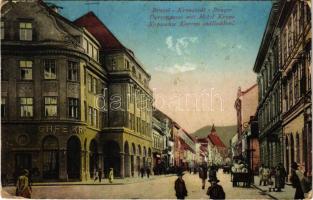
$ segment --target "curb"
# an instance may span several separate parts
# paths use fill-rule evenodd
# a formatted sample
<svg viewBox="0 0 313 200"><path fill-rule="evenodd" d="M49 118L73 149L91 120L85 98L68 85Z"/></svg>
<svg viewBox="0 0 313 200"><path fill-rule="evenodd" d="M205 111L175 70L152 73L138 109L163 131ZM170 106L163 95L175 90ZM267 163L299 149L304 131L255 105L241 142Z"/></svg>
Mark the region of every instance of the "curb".
<svg viewBox="0 0 313 200"><path fill-rule="evenodd" d="M268 196L273 199L278 200L278 198L268 193L267 190L264 190L257 186L253 184L252 185L253 187L259 190L264 193Z"/></svg>
<svg viewBox="0 0 313 200"><path fill-rule="evenodd" d="M139 183L144 182L156 180L163 178L175 176L173 175L164 175L166 176L159 177L155 177L148 179L146 178L128 182L106 183L97 183L75 182L63 182L47 183L43 183L37 182L39 183L33 183L32 186L67 186L84 185L92 185L96 186L105 185L126 185L135 183ZM9 188L12 185L8 185ZM122 179L116 179L119 180L124 180ZM107 179L102 179L105 180Z"/></svg>

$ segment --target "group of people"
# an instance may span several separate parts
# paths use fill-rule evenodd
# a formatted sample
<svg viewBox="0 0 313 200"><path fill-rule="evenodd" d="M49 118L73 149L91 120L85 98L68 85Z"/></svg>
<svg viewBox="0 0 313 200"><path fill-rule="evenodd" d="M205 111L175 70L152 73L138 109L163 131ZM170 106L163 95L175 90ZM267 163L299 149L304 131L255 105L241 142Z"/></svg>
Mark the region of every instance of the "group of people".
<svg viewBox="0 0 313 200"><path fill-rule="evenodd" d="M102 176L102 172L101 168L97 168L99 169L95 170L94 175L94 182L97 180L99 180L100 184L101 182ZM113 183L114 176L114 172L113 168L110 168L108 175L108 179L110 183Z"/></svg>
<svg viewBox="0 0 313 200"><path fill-rule="evenodd" d="M287 173L282 163L279 163L276 167L268 168L267 166L261 165L260 169L259 167L259 172L260 180L259 185L262 185L263 182L263 186L270 185L273 190L279 192L285 187L285 180L287 176Z"/></svg>
<svg viewBox="0 0 313 200"><path fill-rule="evenodd" d="M141 167L139 170L141 178L143 178L146 173L147 177L148 178L149 178L151 173L151 171L150 167Z"/></svg>
<svg viewBox="0 0 313 200"><path fill-rule="evenodd" d="M218 180L216 175L218 168L215 166L207 167L206 163L202 163L199 167L198 172L199 170L199 178L201 179L202 183L202 189L205 189L205 183L208 177L209 177L208 182L212 183L211 184L208 188L207 193L206 193L210 198L211 199L225 199L225 193L222 186L218 184L219 180ZM184 173L182 171L177 173L178 178L175 182L175 190L177 199L185 199L186 196L188 196L188 192L184 181L183 178ZM209 175L208 173L209 170Z"/></svg>

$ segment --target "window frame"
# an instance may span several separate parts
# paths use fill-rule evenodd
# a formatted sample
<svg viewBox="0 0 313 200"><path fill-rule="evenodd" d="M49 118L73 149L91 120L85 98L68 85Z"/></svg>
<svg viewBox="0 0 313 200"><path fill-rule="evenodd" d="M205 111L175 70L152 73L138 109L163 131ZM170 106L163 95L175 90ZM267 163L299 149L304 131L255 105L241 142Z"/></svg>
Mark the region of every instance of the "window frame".
<svg viewBox="0 0 313 200"><path fill-rule="evenodd" d="M79 63L75 61L71 60L68 60L67 73L67 80L73 82L79 82ZM73 71L75 71L76 69L76 75L74 79L73 77ZM71 79L70 77L71 74Z"/></svg>
<svg viewBox="0 0 313 200"><path fill-rule="evenodd" d="M22 41L33 41L33 23L29 21L20 21L19 24L19 40ZM30 28L26 26L28 25L30 24ZM24 25L24 27L20 27L23 25ZM30 35L30 36L28 35L29 33Z"/></svg>
<svg viewBox="0 0 313 200"><path fill-rule="evenodd" d="M34 64L33 60L27 60L22 59L18 61L19 64L20 80L25 81L32 81L33 79L33 62ZM31 78L29 79L22 78L22 70L30 70L31 72ZM23 67L21 66L21 62L25 62L25 67ZM26 66L29 65L26 63L31 62L31 67Z"/></svg>
<svg viewBox="0 0 313 200"><path fill-rule="evenodd" d="M57 73L58 75L57 71L58 73L57 69L58 71L57 66L57 61L56 59L52 59L48 58L49 59L44 59L43 62L43 79L46 80L57 80L58 76ZM51 63L54 62L55 78L54 76L53 78L51 74L50 77L46 77L45 71L46 73L46 67L47 67L46 65L48 62L52 62L48 64L50 65L48 66L50 70L49 69L49 73L52 73L51 66L52 68Z"/></svg>
<svg viewBox="0 0 313 200"><path fill-rule="evenodd" d="M80 108L79 103L79 99L77 98L70 98L72 97L68 98L68 117L72 119L79 119L79 112L80 114L79 110L80 112L79 106ZM72 111L74 112L74 115L71 114L73 114ZM72 110L73 108L74 110L74 111ZM72 102L73 101L75 102Z"/></svg>
<svg viewBox="0 0 313 200"><path fill-rule="evenodd" d="M32 118L34 117L34 98L32 97L19 97L19 110L20 112L19 117L23 119ZM22 110L25 110L21 108L23 107L31 107L31 111L32 115L30 116L22 116ZM27 102L30 98L32 101L32 103L31 104ZM22 99L25 99L25 101L26 99L26 103L23 103L22 105Z"/></svg>
<svg viewBox="0 0 313 200"><path fill-rule="evenodd" d="M44 102L43 101L44 105L44 117L47 118L57 118L59 113L58 98L57 96L44 96L43 100ZM56 107L55 111L56 109L56 114L52 116L50 115L45 114L47 113L46 110L46 106L54 106ZM53 103L51 103L47 104L46 102L46 98L55 98L56 102L55 104Z"/></svg>

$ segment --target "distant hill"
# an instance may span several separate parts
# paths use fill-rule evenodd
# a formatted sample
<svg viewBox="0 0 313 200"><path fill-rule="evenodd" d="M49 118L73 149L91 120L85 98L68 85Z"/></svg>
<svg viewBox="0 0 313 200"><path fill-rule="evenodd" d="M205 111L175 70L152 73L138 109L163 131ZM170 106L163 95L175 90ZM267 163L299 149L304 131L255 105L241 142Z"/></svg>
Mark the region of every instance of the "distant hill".
<svg viewBox="0 0 313 200"><path fill-rule="evenodd" d="M215 126L215 127L217 134L226 146L229 147L230 145L230 141L234 135L235 135L237 131L237 126L235 125L231 125L233 126ZM199 129L193 133L192 134L193 136L197 136L198 138L202 138L207 137L207 136L211 131L212 126L210 125L208 125Z"/></svg>

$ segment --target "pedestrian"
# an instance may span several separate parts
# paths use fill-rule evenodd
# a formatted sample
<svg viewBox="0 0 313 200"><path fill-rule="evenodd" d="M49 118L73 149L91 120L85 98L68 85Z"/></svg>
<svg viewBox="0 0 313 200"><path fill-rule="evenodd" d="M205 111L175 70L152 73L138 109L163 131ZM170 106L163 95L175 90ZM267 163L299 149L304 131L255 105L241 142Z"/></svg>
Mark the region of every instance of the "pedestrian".
<svg viewBox="0 0 313 200"><path fill-rule="evenodd" d="M216 178L217 178L216 173L217 175L217 167L214 165L212 165L209 170L209 179Z"/></svg>
<svg viewBox="0 0 313 200"><path fill-rule="evenodd" d="M207 193L207 194L210 198L211 199L225 199L225 193L222 186L220 185L218 185L219 180L215 177L209 180L209 181L211 184L212 185L208 188Z"/></svg>
<svg viewBox="0 0 313 200"><path fill-rule="evenodd" d="M146 170L147 177L149 178L151 172L150 167L147 167Z"/></svg>
<svg viewBox="0 0 313 200"><path fill-rule="evenodd" d="M294 161L291 165L291 171L290 182L291 182L293 187L296 188L295 195L294 194L294 199L304 199L304 195L305 191L303 190L306 189L302 186L301 181L303 181L304 175L298 169L299 165L295 162Z"/></svg>
<svg viewBox="0 0 313 200"><path fill-rule="evenodd" d="M280 192L283 187L284 189L285 183L285 179L287 175L286 171L283 166L282 163L279 163L276 168L275 183L275 187L277 192Z"/></svg>
<svg viewBox="0 0 313 200"><path fill-rule="evenodd" d="M175 191L177 199L185 199L186 196L188 196L188 194L186 186L184 181L182 177L183 177L184 173L182 172L178 172L177 175L178 177L176 181L175 182Z"/></svg>
<svg viewBox="0 0 313 200"><path fill-rule="evenodd" d="M202 187L203 191L205 189L205 185L207 177L207 173L208 169L206 163L204 162L200 165L199 170L199 177L202 181Z"/></svg>
<svg viewBox="0 0 313 200"><path fill-rule="evenodd" d="M94 184L95 182L99 177L98 170L96 168L94 171Z"/></svg>
<svg viewBox="0 0 313 200"><path fill-rule="evenodd" d="M29 171L26 169L24 169L23 173L20 177L19 175L16 185L16 196L20 196L26 198L31 198L31 193L32 191L28 176L29 176Z"/></svg>
<svg viewBox="0 0 313 200"><path fill-rule="evenodd" d="M100 168L98 169L99 183L101 183L102 175L102 169Z"/></svg>
<svg viewBox="0 0 313 200"><path fill-rule="evenodd" d="M260 178L259 183L260 187L262 185L262 181L264 185L264 180L263 175L264 165L262 164L259 169L259 180Z"/></svg>
<svg viewBox="0 0 313 200"><path fill-rule="evenodd" d="M140 168L141 177L142 179L144 175L144 171L145 171L143 167Z"/></svg>
<svg viewBox="0 0 313 200"><path fill-rule="evenodd" d="M269 182L270 172L269 168L266 166L265 165L262 171L263 182L263 186L267 186L268 182Z"/></svg>
<svg viewBox="0 0 313 200"><path fill-rule="evenodd" d="M114 176L114 172L113 168L110 168L109 174L108 178L110 183L113 183Z"/></svg>

